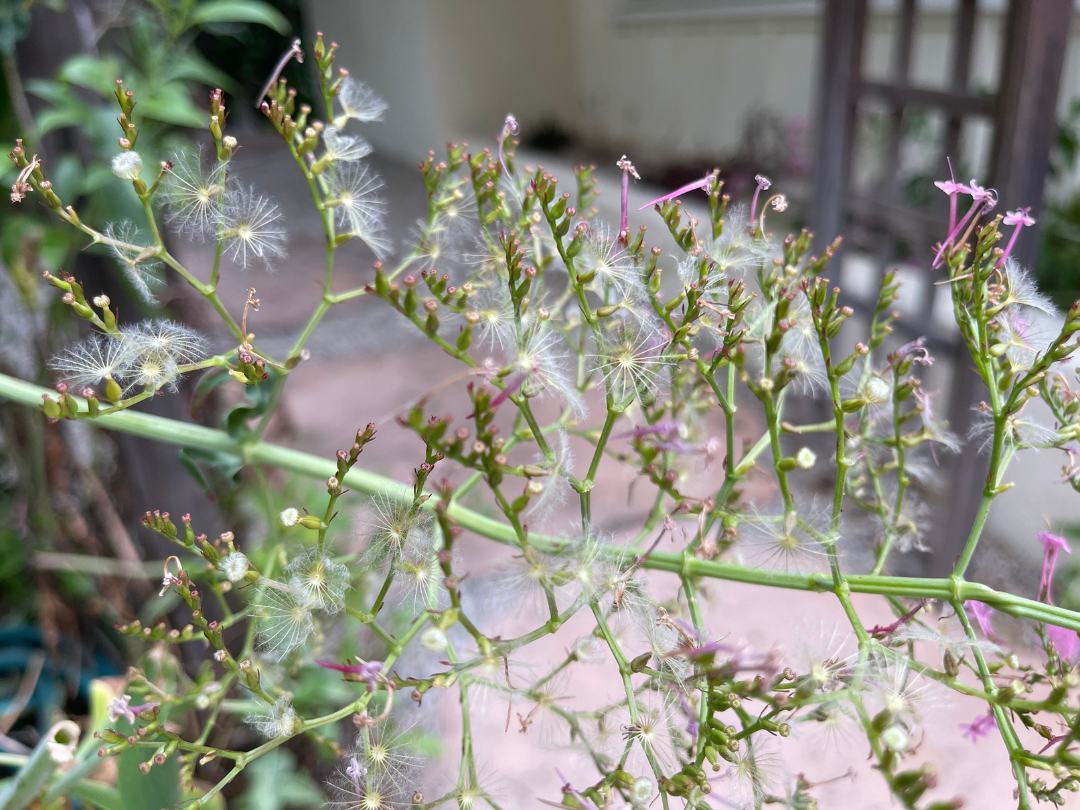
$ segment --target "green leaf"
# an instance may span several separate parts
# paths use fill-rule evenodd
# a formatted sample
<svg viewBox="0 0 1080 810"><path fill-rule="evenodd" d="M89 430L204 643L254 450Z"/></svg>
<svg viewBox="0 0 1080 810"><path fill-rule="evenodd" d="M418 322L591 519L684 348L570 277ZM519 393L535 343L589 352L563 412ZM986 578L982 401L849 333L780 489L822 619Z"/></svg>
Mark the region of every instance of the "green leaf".
<svg viewBox="0 0 1080 810"><path fill-rule="evenodd" d="M37 117L37 127L38 135L42 136L54 130L80 125L84 123L86 119L85 108L81 109L77 107L56 107L45 111Z"/></svg>
<svg viewBox="0 0 1080 810"><path fill-rule="evenodd" d="M136 115L140 114L145 118L172 125L199 128L206 126L208 119L208 114L193 104L186 88L177 82L163 85L140 99L136 109Z"/></svg>
<svg viewBox="0 0 1080 810"><path fill-rule="evenodd" d="M264 25L282 34L286 34L290 29L287 19L278 11L267 4L253 0L214 0L210 2L199 3L188 19L189 27L217 23L254 23Z"/></svg>
<svg viewBox="0 0 1080 810"><path fill-rule="evenodd" d="M322 795L313 779L297 769L294 756L286 750L278 749L254 761L249 768L249 786L244 796L237 801L238 810L283 810L290 807L313 807L323 804Z"/></svg>
<svg viewBox="0 0 1080 810"><path fill-rule="evenodd" d="M234 94L238 88L237 83L226 73L220 70L196 53L183 53L169 63L167 75L168 80L192 81L209 86L221 88L227 92Z"/></svg>
<svg viewBox="0 0 1080 810"><path fill-rule="evenodd" d="M28 79L25 85L27 92L54 105L61 105L72 102L74 98L68 85L49 79Z"/></svg>
<svg viewBox="0 0 1080 810"><path fill-rule="evenodd" d="M100 810L125 810L126 806L123 798L118 790L109 785L94 780L80 780L71 785L70 792L71 797L80 799L87 804Z"/></svg>
<svg viewBox="0 0 1080 810"><path fill-rule="evenodd" d="M212 391L232 379L224 367L214 367L201 376L194 387L189 407L194 411L201 407Z"/></svg>
<svg viewBox="0 0 1080 810"><path fill-rule="evenodd" d="M132 748L119 755L117 785L121 800L119 806L127 810L158 810L175 805L179 798L179 760L175 754L162 765L155 766L146 774L141 773L138 766L153 756L154 748Z"/></svg>
<svg viewBox="0 0 1080 810"><path fill-rule="evenodd" d="M67 60L58 71L57 78L62 81L92 90L107 98L112 96L116 80L122 78L122 66L117 58L109 56L100 56L80 55Z"/></svg>

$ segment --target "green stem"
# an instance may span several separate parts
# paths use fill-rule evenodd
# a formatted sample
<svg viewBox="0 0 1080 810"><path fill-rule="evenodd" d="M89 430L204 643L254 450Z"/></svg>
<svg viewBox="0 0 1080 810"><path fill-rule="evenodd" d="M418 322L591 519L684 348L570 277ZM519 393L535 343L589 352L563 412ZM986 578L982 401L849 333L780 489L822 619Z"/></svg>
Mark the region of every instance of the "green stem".
<svg viewBox="0 0 1080 810"><path fill-rule="evenodd" d="M125 411L99 417L92 422L104 428L184 447L232 453L245 459L249 464L272 466L322 480L336 473L334 461L266 442L240 443L221 430L134 411ZM832 591L831 576L818 573L804 574L762 569L698 558L684 561L681 554L655 550L646 556L642 550L642 567L696 576L804 591ZM979 601L1011 615L1080 631L1080 613L996 590L982 584L964 581L955 585L959 599ZM950 599L954 592L952 579L922 578L865 574L846 576L850 592L914 598ZM500 543L517 546L518 539L512 527L455 503L446 509L450 520L464 529ZM407 506L415 502L412 486L354 467L341 484L367 494L377 494ZM0 398L37 408L49 390L0 373ZM541 551L558 554L572 544L567 539L529 532L529 544ZM610 557L624 557L635 550L611 548ZM424 508L433 508L440 499L431 497Z"/></svg>

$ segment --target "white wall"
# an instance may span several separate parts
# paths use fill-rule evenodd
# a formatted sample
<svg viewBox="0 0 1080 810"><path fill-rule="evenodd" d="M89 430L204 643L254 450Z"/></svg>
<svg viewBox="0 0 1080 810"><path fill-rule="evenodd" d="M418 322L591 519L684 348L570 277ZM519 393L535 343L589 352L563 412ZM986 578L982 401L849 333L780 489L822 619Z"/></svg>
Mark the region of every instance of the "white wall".
<svg viewBox="0 0 1080 810"><path fill-rule="evenodd" d="M813 4L768 12L708 13L645 18L628 15L623 0L309 0L310 23L341 43L341 62L383 94L391 104L387 122L369 133L379 148L410 163L451 138L491 143L507 112L514 112L526 128L554 119L615 154L627 151L644 163L649 153L660 150L670 157L722 154L738 147L747 115L758 107L781 112L785 118L811 122L817 83L820 13ZM920 13L912 71L915 82L943 88L951 55L951 15L933 10ZM1003 14L987 11L977 26L970 85L989 89L997 82ZM865 58L870 75L885 75L891 66L895 14L882 10L872 14ZM1080 47L1073 46L1067 56L1061 107L1080 95ZM977 168L990 146L987 130L972 138L969 164ZM1073 43L1080 43L1080 13L1073 26ZM923 156L909 153L904 160L917 163Z"/></svg>
<svg viewBox="0 0 1080 810"><path fill-rule="evenodd" d="M464 139L492 143L507 113L514 112L524 126L549 120L568 121L573 117L575 92L573 88L574 59L568 34L570 0L508 3L497 0L465 0L457 3L434 0L310 0L308 5L310 26L340 43L340 64L371 86L390 103L385 123L370 127L366 133L380 151L411 163L420 160L429 148L439 149L446 141Z"/></svg>

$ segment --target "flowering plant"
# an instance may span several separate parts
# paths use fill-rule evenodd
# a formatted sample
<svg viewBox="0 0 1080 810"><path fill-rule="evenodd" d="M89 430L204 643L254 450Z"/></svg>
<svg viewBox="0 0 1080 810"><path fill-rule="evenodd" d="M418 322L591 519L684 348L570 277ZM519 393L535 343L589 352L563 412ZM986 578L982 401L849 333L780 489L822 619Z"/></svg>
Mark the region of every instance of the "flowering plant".
<svg viewBox="0 0 1080 810"><path fill-rule="evenodd" d="M254 763L282 746L309 743L340 760L326 787L332 808L510 807L479 764L473 728L489 694L507 704L506 722L575 749L589 767L555 772L542 800L555 807L814 807L821 776L776 774L777 750L816 729L856 731L866 742L845 744L850 761L868 754L887 791L904 807L959 808L961 798L938 794L936 768L919 756L929 697L976 699L983 707L959 732L974 741L996 730L1013 773L1017 806L1061 802L1080 784L1079 615L1052 604L1053 574L1067 541L1046 531L1040 589L1031 599L966 579L993 503L1008 490L1007 464L1030 447L1056 447L1073 456L1080 433L1080 403L1066 362L1078 347L1080 303L1061 318L1009 255L1022 228L1034 222L1025 208L995 217L996 194L978 185L945 181L950 219L932 260L950 289L956 325L987 391L976 434L989 459L980 506L951 577L935 579L888 574L896 556L923 544L914 485L931 474L936 452L959 448L919 376L934 361L922 339L899 344L890 338L899 285L888 273L858 341L855 313L827 276L839 240L814 256L809 232L775 239L769 217L787 204L762 176L747 207L729 199L715 173L648 203L679 248L670 260L631 225L630 187L638 172L624 155L618 228L599 221L593 168L577 167L573 193L545 171L518 165L516 120L508 116L492 150L453 144L419 164L428 209L394 264L379 180L364 161L371 148L352 126L380 119L386 107L368 87L334 66L336 46L317 36L312 51L322 88L318 114L275 74L264 89L260 108L291 155L321 222L327 252L322 294L294 345L280 358L261 348L252 327L259 300L223 301L218 284L227 268L273 265L285 255L287 225L275 204L235 176L222 92L210 94L210 149L150 163L153 145L140 143L136 95L117 81L121 148L111 165L141 203L145 223L95 227L50 184L45 163L19 142L10 154L19 170L11 200L39 200L93 243L109 247L135 286L162 267L200 295L232 334L233 344L216 354L195 330L169 319L124 324L108 300L64 273L44 277L91 335L54 358L55 392L0 376L0 396L41 407L49 420L79 420L318 479L324 492L276 512L263 540L230 530L210 539L193 516L147 511L144 524L177 547L164 563L160 596L178 596L181 625L128 623L118 629L147 646L84 752L70 720L5 788L5 808L92 786L98 758L138 752L144 774L176 760L189 806L209 806ZM410 483L384 478L359 464L377 429L369 423L331 461L269 443L262 432L314 330L331 308L364 296L382 300L467 372L463 407L453 416L430 415L423 401L400 417L422 444ZM846 617L848 629L803 658L728 641L703 592L712 580L832 594ZM266 391L263 408L233 411L226 431L141 414L132 407L202 371L200 386L230 381ZM650 496L641 524L624 537L594 518L593 496L621 464ZM440 692L453 695L461 746L450 776L439 780L421 766L430 748L414 726L432 722ZM336 292L335 256L346 242L362 242L377 258L367 284ZM564 695L567 682L607 661L616 692L586 707ZM215 248L205 278L183 264L169 248L163 225ZM784 411L797 390L825 401L831 416L821 423L793 424ZM810 439L830 436L829 494L821 507L808 494L821 463ZM491 573L480 562L470 535L512 548L507 569ZM354 549L339 513L354 503L368 511L363 547ZM878 595L895 619L868 627L852 595ZM334 706L297 699L302 680L336 682ZM995 619L1015 616L1025 633L1009 651ZM760 414L761 437L739 446L745 410ZM528 655L551 636L563 652L528 667ZM557 525L557 501L576 499L576 525ZM702 194L709 213L698 222L678 198ZM490 609L497 591L512 594L518 616ZM759 472L771 477L777 496L750 497ZM235 746L239 719L263 741ZM1080 490L1080 469L1069 463L1066 483ZM852 559L869 546L869 563L855 570ZM304 56L297 41L278 65Z"/></svg>

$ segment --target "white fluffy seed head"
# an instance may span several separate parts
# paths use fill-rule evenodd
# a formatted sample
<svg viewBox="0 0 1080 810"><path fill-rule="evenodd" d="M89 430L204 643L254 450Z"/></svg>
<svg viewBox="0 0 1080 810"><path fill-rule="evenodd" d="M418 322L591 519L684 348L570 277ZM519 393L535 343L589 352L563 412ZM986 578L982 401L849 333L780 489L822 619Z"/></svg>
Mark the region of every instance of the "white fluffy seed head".
<svg viewBox="0 0 1080 810"><path fill-rule="evenodd" d="M186 151L175 154L171 161L171 166L155 196L165 207L165 219L172 227L189 237L202 240L214 237L221 217L227 186L227 168L225 164L214 161L207 167L199 151Z"/></svg>
<svg viewBox="0 0 1080 810"><path fill-rule="evenodd" d="M352 119L362 123L381 120L387 108L385 101L378 96L369 86L351 77L344 79L337 96L340 113L335 119L335 126L343 126L348 120Z"/></svg>
<svg viewBox="0 0 1080 810"><path fill-rule="evenodd" d="M269 198L256 192L253 188L226 191L218 220L225 243L224 255L243 269L256 262L270 268L274 260L285 257L286 234L282 215L277 205Z"/></svg>
<svg viewBox="0 0 1080 810"><path fill-rule="evenodd" d="M274 703L263 712L250 714L245 718L245 722L254 728L266 738L271 739L294 734L299 726L299 719L288 696L281 696Z"/></svg>
<svg viewBox="0 0 1080 810"><path fill-rule="evenodd" d="M378 258L383 258L390 252L391 243L386 233L385 222L386 204L378 192L383 186L382 180L365 164L353 161L334 166L329 175L328 182L329 186L327 204L333 208L336 223L342 234L347 234L364 242Z"/></svg>
<svg viewBox="0 0 1080 810"><path fill-rule="evenodd" d="M143 162L141 156L136 152L132 150L128 150L119 153L112 158L111 163L111 167L112 171L118 178L126 180L135 180L139 178L143 167Z"/></svg>
<svg viewBox="0 0 1080 810"><path fill-rule="evenodd" d="M344 596L350 585L349 570L342 564L313 549L290 562L286 570L289 576L289 585L301 605L312 610L320 610L331 614L339 612L344 604Z"/></svg>
<svg viewBox="0 0 1080 810"><path fill-rule="evenodd" d="M232 552L223 558L219 564L220 569L229 582L236 583L243 579L246 575L250 567L250 562L246 556L240 552Z"/></svg>

